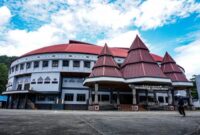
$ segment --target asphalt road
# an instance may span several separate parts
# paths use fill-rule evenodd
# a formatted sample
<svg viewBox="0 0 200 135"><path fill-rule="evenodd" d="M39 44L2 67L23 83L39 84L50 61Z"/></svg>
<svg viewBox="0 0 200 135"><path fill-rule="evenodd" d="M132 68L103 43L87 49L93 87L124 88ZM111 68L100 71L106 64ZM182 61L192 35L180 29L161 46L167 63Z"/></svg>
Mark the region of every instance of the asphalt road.
<svg viewBox="0 0 200 135"><path fill-rule="evenodd" d="M0 135L80 135L125 135L164 135L200 135L200 112L196 111L192 112L186 112L188 116L184 117L180 116L177 112L166 112L162 111L154 112L102 112L78 111L58 111L20 110L0 110Z"/></svg>

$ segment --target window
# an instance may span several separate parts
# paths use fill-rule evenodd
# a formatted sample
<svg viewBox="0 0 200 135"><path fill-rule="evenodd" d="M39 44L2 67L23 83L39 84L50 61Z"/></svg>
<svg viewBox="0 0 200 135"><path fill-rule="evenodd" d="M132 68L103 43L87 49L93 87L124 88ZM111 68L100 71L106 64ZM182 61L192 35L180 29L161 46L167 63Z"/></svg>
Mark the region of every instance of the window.
<svg viewBox="0 0 200 135"><path fill-rule="evenodd" d="M42 67L48 67L48 61L43 61Z"/></svg>
<svg viewBox="0 0 200 135"><path fill-rule="evenodd" d="M44 95L41 95L37 96L37 101L45 101L45 96Z"/></svg>
<svg viewBox="0 0 200 135"><path fill-rule="evenodd" d="M139 96L140 103L141 102L146 102L146 96Z"/></svg>
<svg viewBox="0 0 200 135"><path fill-rule="evenodd" d="M49 84L51 80L50 77L46 77L44 82L45 84Z"/></svg>
<svg viewBox="0 0 200 135"><path fill-rule="evenodd" d="M16 65L15 70L16 71L18 71L18 65Z"/></svg>
<svg viewBox="0 0 200 135"><path fill-rule="evenodd" d="M26 64L26 69L30 69L31 65L31 63L29 62L27 63Z"/></svg>
<svg viewBox="0 0 200 135"><path fill-rule="evenodd" d="M36 84L36 82L34 78L31 83L32 84Z"/></svg>
<svg viewBox="0 0 200 135"><path fill-rule="evenodd" d="M38 78L37 82L38 84L42 84L43 82L43 78L41 77L39 78Z"/></svg>
<svg viewBox="0 0 200 135"><path fill-rule="evenodd" d="M30 88L30 83L26 83L24 86L24 90L29 90Z"/></svg>
<svg viewBox="0 0 200 135"><path fill-rule="evenodd" d="M109 101L109 95L101 95L101 101Z"/></svg>
<svg viewBox="0 0 200 135"><path fill-rule="evenodd" d="M18 84L17 89L18 90L22 90L22 84Z"/></svg>
<svg viewBox="0 0 200 135"><path fill-rule="evenodd" d="M55 101L55 97L56 98L54 95L49 95L51 96L47 96L47 101Z"/></svg>
<svg viewBox="0 0 200 135"><path fill-rule="evenodd" d="M58 83L57 79L55 77L52 82L54 84Z"/></svg>
<svg viewBox="0 0 200 135"><path fill-rule="evenodd" d="M73 61L73 67L80 67L80 61Z"/></svg>
<svg viewBox="0 0 200 135"><path fill-rule="evenodd" d="M65 97L65 101L73 101L74 94L66 94Z"/></svg>
<svg viewBox="0 0 200 135"><path fill-rule="evenodd" d="M63 60L63 67L68 67L69 65L69 61L67 60Z"/></svg>
<svg viewBox="0 0 200 135"><path fill-rule="evenodd" d="M148 102L154 102L154 97L150 96L148 96Z"/></svg>
<svg viewBox="0 0 200 135"><path fill-rule="evenodd" d="M160 97L159 95L158 100L160 103L164 103L164 99L161 95Z"/></svg>
<svg viewBox="0 0 200 135"><path fill-rule="evenodd" d="M84 67L86 68L90 68L90 61L84 61Z"/></svg>
<svg viewBox="0 0 200 135"><path fill-rule="evenodd" d="M20 64L20 70L23 70L24 68L24 64Z"/></svg>
<svg viewBox="0 0 200 135"><path fill-rule="evenodd" d="M10 68L12 69L12 72L14 72L14 67Z"/></svg>
<svg viewBox="0 0 200 135"><path fill-rule="evenodd" d="M168 97L165 97L166 103L168 103Z"/></svg>
<svg viewBox="0 0 200 135"><path fill-rule="evenodd" d="M39 61L35 61L34 64L34 68L38 68L39 66Z"/></svg>
<svg viewBox="0 0 200 135"><path fill-rule="evenodd" d="M58 65L59 61L57 60L53 60L52 63L52 67L58 67Z"/></svg>
<svg viewBox="0 0 200 135"><path fill-rule="evenodd" d="M82 102L86 100L86 98L85 94L77 94L77 101L82 101Z"/></svg>

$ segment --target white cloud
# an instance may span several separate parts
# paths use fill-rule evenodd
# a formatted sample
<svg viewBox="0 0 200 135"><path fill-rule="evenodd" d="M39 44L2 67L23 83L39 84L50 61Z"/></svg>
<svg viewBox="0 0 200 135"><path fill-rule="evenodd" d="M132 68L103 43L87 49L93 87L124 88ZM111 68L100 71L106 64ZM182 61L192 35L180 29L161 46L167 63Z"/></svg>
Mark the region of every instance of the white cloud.
<svg viewBox="0 0 200 135"><path fill-rule="evenodd" d="M200 74L200 61L199 63L200 57L200 41L198 38L197 40L187 45L181 47L177 47L175 50L177 54L175 57L176 62L183 67L184 67L184 68L186 72L187 77L189 78L193 77L191 76L195 74Z"/></svg>
<svg viewBox="0 0 200 135"><path fill-rule="evenodd" d="M103 46L106 42L107 43L109 47L120 47L129 48L131 45L137 34L139 35L139 33L136 29L134 32L134 30L132 31L125 32L123 33L119 33L112 35L109 36L111 37L101 40L100 40L96 43Z"/></svg>
<svg viewBox="0 0 200 135"><path fill-rule="evenodd" d="M0 49L5 51L1 51L0 54L16 55L20 55L28 51L48 45L68 42L68 39L86 39L87 42L93 41L97 41L98 44L104 44L106 41L110 46L123 47L129 47L134 39L136 34L140 32L136 30L130 30L129 28L135 26L144 29L149 29L156 28L169 23L176 21L176 17L186 17L192 12L196 12L199 8L199 4L197 4L192 0L189 1L185 0L148 0L143 2L139 1L119 0L112 2L97 0L93 1L83 0L82 1L76 0L63 0L55 1L43 0L45 1L37 0L31 0L20 3L9 3L9 8L5 7L4 8L7 18L0 22L4 24L9 22L11 15L9 9L11 10L14 15L18 15L27 21L31 18L45 23L38 28L31 31L14 29L6 29L3 34L0 34ZM98 34L103 33L103 40L99 40ZM153 46L149 45L151 49ZM2 15L0 14L0 20Z"/></svg>
<svg viewBox="0 0 200 135"><path fill-rule="evenodd" d="M138 16L136 16L135 24L143 29L149 29L158 27L170 23L175 22L177 18L182 18L186 17L191 13L200 10L200 4L196 4L194 0L152 0L148 0L144 2L138 7L140 11L140 15L139 13Z"/></svg>
<svg viewBox="0 0 200 135"><path fill-rule="evenodd" d="M1 8L0 6L0 27L1 27L8 23L11 17L12 16L10 11L6 6L2 6Z"/></svg>

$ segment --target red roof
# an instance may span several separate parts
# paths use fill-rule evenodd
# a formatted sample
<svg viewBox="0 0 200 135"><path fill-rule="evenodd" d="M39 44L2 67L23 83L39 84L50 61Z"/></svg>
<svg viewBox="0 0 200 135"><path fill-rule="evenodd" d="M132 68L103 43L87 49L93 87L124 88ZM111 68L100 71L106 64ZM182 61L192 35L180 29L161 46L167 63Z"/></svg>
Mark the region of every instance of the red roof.
<svg viewBox="0 0 200 135"><path fill-rule="evenodd" d="M89 77L122 77L121 72L120 73L119 68L117 64L113 58L113 56L110 50L107 45L105 45L101 52L95 65L94 66L92 71Z"/></svg>
<svg viewBox="0 0 200 135"><path fill-rule="evenodd" d="M148 49L142 41L137 35L131 46L129 52L128 50L128 55L122 65L122 69L121 70L124 78L127 79L143 77L163 78L166 78L162 71L159 67L157 63L155 62L153 58L150 54Z"/></svg>
<svg viewBox="0 0 200 135"><path fill-rule="evenodd" d="M33 55L47 53L77 53L90 54L99 55L102 49L102 46L93 45L88 43L85 43L77 41L70 41L70 43L69 44L65 44L55 45L45 47L35 50L34 50L23 55L21 57ZM128 50L127 48L118 48L112 47L114 48L110 48L111 52L112 52L113 56L117 57L121 57L125 58L127 56ZM162 57L159 56L154 54L151 54L155 61L161 62L162 61Z"/></svg>
<svg viewBox="0 0 200 135"><path fill-rule="evenodd" d="M161 68L165 75L169 77L173 82L188 82L188 81L185 75L181 70L172 57L167 53L166 53L161 64Z"/></svg>

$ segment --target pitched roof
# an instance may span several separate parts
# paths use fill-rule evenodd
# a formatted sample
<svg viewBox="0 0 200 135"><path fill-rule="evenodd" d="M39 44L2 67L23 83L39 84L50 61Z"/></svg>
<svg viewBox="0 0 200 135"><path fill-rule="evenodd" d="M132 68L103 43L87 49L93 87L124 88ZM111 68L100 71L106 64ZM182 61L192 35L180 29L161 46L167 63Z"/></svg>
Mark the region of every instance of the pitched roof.
<svg viewBox="0 0 200 135"><path fill-rule="evenodd" d="M159 78L164 78L168 79L163 73L156 62L155 62L153 58L150 54L148 49L139 37L140 36L136 36L136 37L128 52L128 56L127 57L122 65L122 71L121 69L124 78L127 79L140 78L144 77Z"/></svg>
<svg viewBox="0 0 200 135"><path fill-rule="evenodd" d="M173 82L188 82L188 81L185 75L181 70L172 57L166 52L166 53L161 64L161 68L165 75L169 77L172 81Z"/></svg>
<svg viewBox="0 0 200 135"><path fill-rule="evenodd" d="M90 75L89 78L94 77L119 77L121 78L122 76L120 70L119 72L119 68L116 62L114 61L113 56L110 50L106 44L105 45L102 50L95 65L94 66Z"/></svg>

